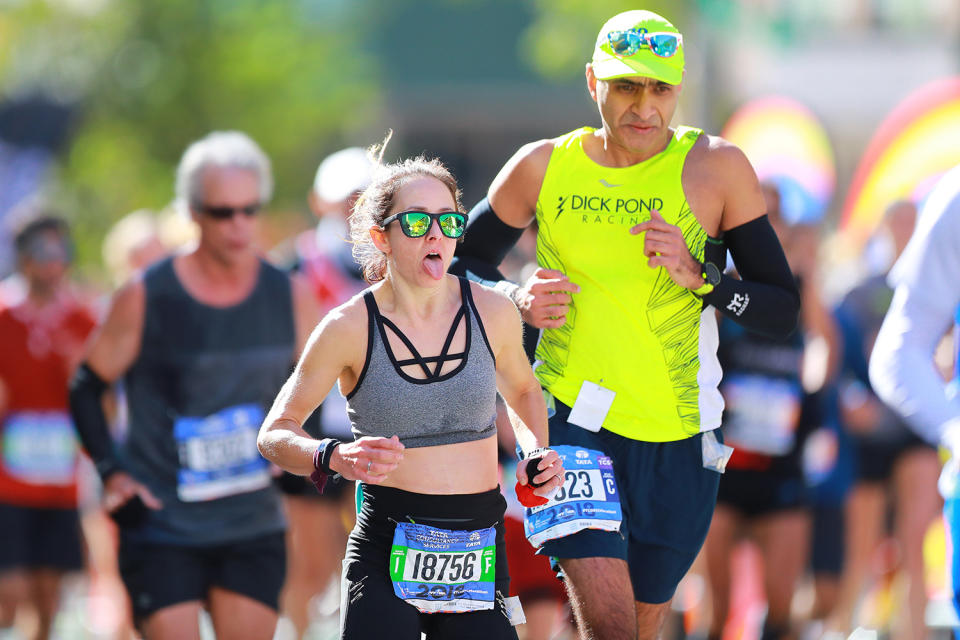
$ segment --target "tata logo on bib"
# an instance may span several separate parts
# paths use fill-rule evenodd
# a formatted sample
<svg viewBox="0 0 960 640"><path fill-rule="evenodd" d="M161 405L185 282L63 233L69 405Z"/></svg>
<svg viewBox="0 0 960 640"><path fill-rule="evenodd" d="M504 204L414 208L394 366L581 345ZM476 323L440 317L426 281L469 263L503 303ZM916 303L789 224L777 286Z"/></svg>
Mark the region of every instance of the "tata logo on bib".
<svg viewBox="0 0 960 640"><path fill-rule="evenodd" d="M649 219L651 210L663 211L664 203L662 199L654 196L647 198L621 198L610 196L569 194L558 197L555 220L568 211L581 215L581 223L622 224L634 225Z"/></svg>
<svg viewBox="0 0 960 640"><path fill-rule="evenodd" d="M579 458L588 458L590 454L586 451L582 450L578 450L576 453L576 457Z"/></svg>

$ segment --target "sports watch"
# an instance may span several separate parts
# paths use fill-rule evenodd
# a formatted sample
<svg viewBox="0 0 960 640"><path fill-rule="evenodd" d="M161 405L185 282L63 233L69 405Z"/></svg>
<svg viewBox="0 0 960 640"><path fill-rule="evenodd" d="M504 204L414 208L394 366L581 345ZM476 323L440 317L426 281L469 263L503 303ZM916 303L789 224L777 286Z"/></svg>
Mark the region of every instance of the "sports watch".
<svg viewBox="0 0 960 640"><path fill-rule="evenodd" d="M722 275L720 269L714 264L710 262L700 263L701 275L705 283L698 288L691 290L694 294L701 297L710 293L714 290L715 286L719 284Z"/></svg>

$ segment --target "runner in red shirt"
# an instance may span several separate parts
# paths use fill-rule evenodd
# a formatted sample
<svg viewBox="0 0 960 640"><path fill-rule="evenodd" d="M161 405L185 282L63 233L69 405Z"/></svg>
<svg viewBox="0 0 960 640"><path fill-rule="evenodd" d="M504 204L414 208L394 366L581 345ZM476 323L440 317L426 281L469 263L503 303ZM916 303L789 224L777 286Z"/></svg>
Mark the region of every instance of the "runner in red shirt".
<svg viewBox="0 0 960 640"><path fill-rule="evenodd" d="M77 439L67 411L67 382L96 319L70 292L65 281L70 263L70 244L67 223L57 218L44 216L29 222L15 238L19 272L26 284L26 295L0 311L0 523L0 610L4 613L0 625L12 623L12 614L19 605L35 607L39 626L35 637L48 638L59 601L59 582L64 573L82 568L83 562L77 503Z"/></svg>

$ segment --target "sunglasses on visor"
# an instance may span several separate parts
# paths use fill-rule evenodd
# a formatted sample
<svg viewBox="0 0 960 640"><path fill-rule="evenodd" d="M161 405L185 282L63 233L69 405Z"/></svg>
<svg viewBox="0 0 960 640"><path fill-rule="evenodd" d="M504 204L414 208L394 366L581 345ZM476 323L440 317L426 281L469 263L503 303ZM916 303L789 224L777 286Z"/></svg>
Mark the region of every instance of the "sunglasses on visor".
<svg viewBox="0 0 960 640"><path fill-rule="evenodd" d="M646 45L654 55L663 58L669 58L675 55L682 44L682 37L680 33L660 32L649 33L635 29L622 31L613 31L607 34L607 39L612 51L618 56L631 56Z"/></svg>
<svg viewBox="0 0 960 640"><path fill-rule="evenodd" d="M419 211L406 211L389 216L382 223L380 227L384 228L393 221L398 220L402 231L407 237L416 238L426 236L435 219L443 235L449 238L460 238L464 232L467 218L466 214L458 212L431 213Z"/></svg>
<svg viewBox="0 0 960 640"><path fill-rule="evenodd" d="M257 214L261 208L261 203L254 203L247 205L238 207L222 206L213 206L202 204L193 205L195 209L212 218L223 220L232 218L238 212L243 214L249 218Z"/></svg>

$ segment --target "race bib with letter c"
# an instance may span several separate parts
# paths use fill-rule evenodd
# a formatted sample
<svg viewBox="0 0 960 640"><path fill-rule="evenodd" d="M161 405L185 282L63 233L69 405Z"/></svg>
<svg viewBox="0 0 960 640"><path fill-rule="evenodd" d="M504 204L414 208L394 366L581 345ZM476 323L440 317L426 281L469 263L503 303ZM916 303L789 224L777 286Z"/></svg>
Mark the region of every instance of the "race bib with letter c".
<svg viewBox="0 0 960 640"><path fill-rule="evenodd" d="M524 527L527 540L535 547L540 547L544 542L570 535L584 529L596 529L610 531L619 531L622 518L622 508L620 502L611 459L600 451L565 445L551 447L561 457L565 471L564 486L545 505L525 509Z"/></svg>

